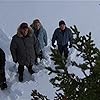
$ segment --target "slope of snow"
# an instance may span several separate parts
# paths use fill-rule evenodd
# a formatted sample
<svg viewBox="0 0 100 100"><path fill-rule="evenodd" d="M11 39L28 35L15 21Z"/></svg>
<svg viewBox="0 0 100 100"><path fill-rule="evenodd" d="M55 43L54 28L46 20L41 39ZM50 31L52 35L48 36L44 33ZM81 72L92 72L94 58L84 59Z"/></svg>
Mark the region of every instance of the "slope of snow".
<svg viewBox="0 0 100 100"><path fill-rule="evenodd" d="M55 91L56 91L53 87L51 83L49 81L51 77L54 77L54 75L50 75L49 77L48 72L44 67L52 67L53 69L54 65L53 63L50 59L50 56L49 56L51 52L50 50L51 42L49 41L48 47L44 48L46 60L45 59L40 62L38 66L34 65L33 68L33 69L36 73L35 74L31 76L28 72L26 67L25 66L24 75L24 81L22 83L18 81L18 77L17 68L18 64L14 64L12 60L11 55L9 55L9 47L8 49L10 41L5 34L1 31L0 32L0 44L1 44L0 46L5 50L6 54L6 56L8 56L6 60L6 76L8 87L6 90L2 91L0 89L0 100L31 100L31 96L32 90L36 89L37 90L44 95L45 95L51 100L53 100L55 95ZM76 73L74 74L82 78L84 77L84 76L80 69L72 66L70 64L70 60L76 60L78 62L82 61L82 59L79 59L76 57L77 51L76 51L72 48L70 51L68 61L70 66L68 67L69 73Z"/></svg>
<svg viewBox="0 0 100 100"><path fill-rule="evenodd" d="M31 96L32 90L36 89L41 93L48 96L49 99L50 97L50 100L53 100L55 94L55 90L50 82L49 83L50 76L48 76L48 74L47 70L44 69L45 66L51 65L51 63L49 55L46 55L47 60L42 60L38 66L35 66L34 64L33 68L36 73L35 74L31 76L28 72L26 67L25 66L24 75L24 81L22 83L18 81L18 79L17 68L18 64L14 64L12 61L11 55L8 60L7 58L6 65L6 76L8 87L6 90L2 91L0 89L0 100L31 100ZM47 52L48 49L48 53L45 54L49 54L50 50L49 48L51 47L46 47L48 48L45 48Z"/></svg>
<svg viewBox="0 0 100 100"><path fill-rule="evenodd" d="M10 54L9 47L10 41L6 34L0 29L0 48L1 48L5 51L6 55L9 55Z"/></svg>

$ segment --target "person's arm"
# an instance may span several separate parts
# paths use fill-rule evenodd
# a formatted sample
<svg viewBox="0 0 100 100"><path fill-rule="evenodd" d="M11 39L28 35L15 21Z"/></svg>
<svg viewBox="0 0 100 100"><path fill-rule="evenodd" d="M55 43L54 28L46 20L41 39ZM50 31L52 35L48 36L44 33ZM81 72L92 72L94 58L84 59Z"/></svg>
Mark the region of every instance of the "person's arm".
<svg viewBox="0 0 100 100"><path fill-rule="evenodd" d="M45 44L46 47L47 45L47 33L45 29L44 30L44 37L43 37Z"/></svg>
<svg viewBox="0 0 100 100"><path fill-rule="evenodd" d="M54 44L57 39L56 33L57 35L57 30L55 30L52 38L52 46L55 47L55 45Z"/></svg>
<svg viewBox="0 0 100 100"><path fill-rule="evenodd" d="M69 30L69 40L70 44L69 46L71 49L73 42L73 35L71 30Z"/></svg>
<svg viewBox="0 0 100 100"><path fill-rule="evenodd" d="M33 35L34 39L34 44L35 54L38 56L40 52L40 48L39 41L36 37L34 33Z"/></svg>
<svg viewBox="0 0 100 100"><path fill-rule="evenodd" d="M6 61L5 57L5 53L0 47L0 67L1 65L0 69L3 69L1 68L5 66L5 61Z"/></svg>
<svg viewBox="0 0 100 100"><path fill-rule="evenodd" d="M14 62L17 63L17 56L16 52L17 46L14 38L13 37L10 45L10 49L12 56Z"/></svg>

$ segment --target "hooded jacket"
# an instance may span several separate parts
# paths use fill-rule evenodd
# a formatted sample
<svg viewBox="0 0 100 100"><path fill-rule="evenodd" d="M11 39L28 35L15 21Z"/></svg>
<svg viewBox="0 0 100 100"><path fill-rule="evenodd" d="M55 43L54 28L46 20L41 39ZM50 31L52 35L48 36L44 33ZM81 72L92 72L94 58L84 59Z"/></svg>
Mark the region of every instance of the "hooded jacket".
<svg viewBox="0 0 100 100"><path fill-rule="evenodd" d="M18 28L17 34L12 37L12 40L10 45L10 49L12 56L14 62L18 62L20 65L24 65L28 66L33 64L35 62L36 54L38 55L39 52L37 39L36 38L31 28L29 28L29 31L26 37L23 36L20 31L20 28Z"/></svg>
<svg viewBox="0 0 100 100"><path fill-rule="evenodd" d="M46 45L47 47L47 33L45 29L44 29L42 25L41 26L39 31L37 32L39 32L37 37L37 34L35 33L35 37L36 35L39 42L40 48L40 52ZM33 24L29 25L31 26L34 32L35 32L34 26Z"/></svg>

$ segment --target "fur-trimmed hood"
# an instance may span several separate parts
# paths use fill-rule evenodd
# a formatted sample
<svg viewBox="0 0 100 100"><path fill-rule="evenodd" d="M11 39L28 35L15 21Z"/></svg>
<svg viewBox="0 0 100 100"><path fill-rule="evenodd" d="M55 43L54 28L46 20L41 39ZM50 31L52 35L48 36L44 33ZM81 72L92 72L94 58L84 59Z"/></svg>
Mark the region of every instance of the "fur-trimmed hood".
<svg viewBox="0 0 100 100"><path fill-rule="evenodd" d="M32 35L34 32L32 28L30 27L28 27L28 32L27 36L32 37ZM23 37L23 35L21 34L21 30L20 26L17 30L17 36L19 37Z"/></svg>
<svg viewBox="0 0 100 100"><path fill-rule="evenodd" d="M38 42L36 38L34 33L33 32L31 28L29 28L28 36L27 36L24 38L20 31L20 27L17 31L17 35L16 33L12 38L11 45L10 43L10 48L13 59L13 61L17 62L21 65L27 65L25 66L33 65L34 61L35 63L36 55L40 54L39 53L39 49Z"/></svg>

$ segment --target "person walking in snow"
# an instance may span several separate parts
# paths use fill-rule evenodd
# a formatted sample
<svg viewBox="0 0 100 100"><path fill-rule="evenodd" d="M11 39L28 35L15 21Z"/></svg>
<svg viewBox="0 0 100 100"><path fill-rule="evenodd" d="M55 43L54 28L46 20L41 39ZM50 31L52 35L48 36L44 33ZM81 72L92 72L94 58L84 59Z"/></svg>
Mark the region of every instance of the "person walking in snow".
<svg viewBox="0 0 100 100"><path fill-rule="evenodd" d="M35 19L31 25L30 25L34 31L35 35L39 42L40 54L36 56L40 58L40 59L45 58L44 53L43 47L44 48L46 45L47 47L47 32L46 31L41 24L41 23L39 19ZM37 64L37 60L36 58L36 62Z"/></svg>
<svg viewBox="0 0 100 100"><path fill-rule="evenodd" d="M5 90L3 89L7 88L6 80L5 73L5 64L6 58L5 60L5 55L4 51L0 48L0 86L1 90Z"/></svg>
<svg viewBox="0 0 100 100"><path fill-rule="evenodd" d="M18 67L19 81L22 82L23 80L23 76L24 66L25 66L27 67L30 74L33 74L34 72L32 69L33 64L35 63L36 55L37 53L37 56L39 52L37 39L36 38L34 34L33 35L33 31L29 26L28 28L28 24L24 22L25 23L21 23L17 31L17 34L14 35L11 42L10 46L10 50L12 55L13 60L16 64L18 61L19 66Z"/></svg>
<svg viewBox="0 0 100 100"><path fill-rule="evenodd" d="M64 53L64 56L67 59L68 56L68 46L69 46L70 49L72 47L72 41L73 41L72 31L66 26L65 22L63 20L59 21L59 28L55 29L54 33L52 38L52 45L55 49L56 45L54 44L56 40L57 42L59 52L62 55ZM69 45L68 45L69 44Z"/></svg>

